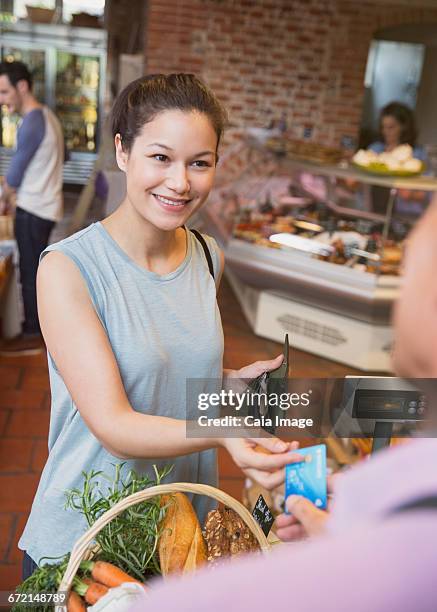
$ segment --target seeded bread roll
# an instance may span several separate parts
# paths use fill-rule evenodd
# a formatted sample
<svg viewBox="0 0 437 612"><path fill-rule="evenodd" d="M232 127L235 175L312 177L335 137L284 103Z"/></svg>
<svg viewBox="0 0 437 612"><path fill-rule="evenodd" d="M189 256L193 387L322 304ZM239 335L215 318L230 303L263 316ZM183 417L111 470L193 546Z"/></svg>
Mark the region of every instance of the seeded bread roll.
<svg viewBox="0 0 437 612"><path fill-rule="evenodd" d="M210 512L207 517L204 529L205 538L207 546L208 562L214 564L227 557L234 558L241 554L259 550L259 546L253 534L236 512L228 507L224 507Z"/></svg>
<svg viewBox="0 0 437 612"><path fill-rule="evenodd" d="M192 506L187 496L181 493L177 493L170 495L162 495L161 504L167 506L166 514L160 526L162 530L158 545L158 549L161 569L163 575L175 573L186 573L194 570L206 562L206 547L199 522Z"/></svg>

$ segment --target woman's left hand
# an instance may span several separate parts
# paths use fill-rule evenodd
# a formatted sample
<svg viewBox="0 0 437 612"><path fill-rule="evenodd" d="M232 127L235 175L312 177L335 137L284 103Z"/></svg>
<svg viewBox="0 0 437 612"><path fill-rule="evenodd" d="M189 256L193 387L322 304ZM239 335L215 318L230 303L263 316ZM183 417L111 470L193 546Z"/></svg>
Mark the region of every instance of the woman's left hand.
<svg viewBox="0 0 437 612"><path fill-rule="evenodd" d="M282 484L285 479L285 465L295 462L301 462L303 457L294 452L299 446L298 442L287 443L273 436L256 438L254 437L222 439L221 443L228 451L237 465L247 476L256 481L264 487L270 490ZM255 362L240 369L227 371L225 375L228 379L239 380L253 380L264 373L277 369L283 363L283 354L279 354L275 359Z"/></svg>
<svg viewBox="0 0 437 612"><path fill-rule="evenodd" d="M226 377L232 379L244 379L251 380L256 378L266 372L277 369L282 363L283 359L283 354L279 354L275 359L263 361L257 361L237 370L228 370L226 373Z"/></svg>

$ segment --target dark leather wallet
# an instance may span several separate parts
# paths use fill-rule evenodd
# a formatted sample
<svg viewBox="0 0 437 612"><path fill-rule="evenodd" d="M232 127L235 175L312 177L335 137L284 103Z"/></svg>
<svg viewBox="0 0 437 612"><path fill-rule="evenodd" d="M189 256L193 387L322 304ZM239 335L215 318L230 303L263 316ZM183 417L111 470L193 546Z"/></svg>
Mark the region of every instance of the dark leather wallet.
<svg viewBox="0 0 437 612"><path fill-rule="evenodd" d="M279 395L287 392L289 371L290 364L289 359L289 345L288 334L286 334L284 342L284 359L281 365L277 369L264 373L250 382L248 386L252 393L252 397L253 401L250 402L248 414L258 419L263 419L265 423L262 428L269 433L274 434L276 427L275 428L276 417L279 413L280 409L278 406L279 402L276 402L271 399L273 395Z"/></svg>

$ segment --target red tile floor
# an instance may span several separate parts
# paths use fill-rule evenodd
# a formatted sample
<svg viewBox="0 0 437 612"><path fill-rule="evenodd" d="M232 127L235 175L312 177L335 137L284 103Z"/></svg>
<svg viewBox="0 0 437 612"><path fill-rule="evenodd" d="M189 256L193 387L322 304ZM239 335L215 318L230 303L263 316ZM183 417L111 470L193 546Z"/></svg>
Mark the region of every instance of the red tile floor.
<svg viewBox="0 0 437 612"><path fill-rule="evenodd" d="M0 358L0 590L10 590L20 581L22 552L17 549L17 542L24 526L47 454L47 438L50 410L50 397L46 355L28 357ZM282 350L280 344L257 337L252 333L228 284L224 280L219 297L225 333L225 368L238 368L257 360L273 358ZM294 376L343 376L354 371L345 367L295 350L293 368ZM243 475L226 453L222 451L219 464L221 489L240 499L243 483Z"/></svg>

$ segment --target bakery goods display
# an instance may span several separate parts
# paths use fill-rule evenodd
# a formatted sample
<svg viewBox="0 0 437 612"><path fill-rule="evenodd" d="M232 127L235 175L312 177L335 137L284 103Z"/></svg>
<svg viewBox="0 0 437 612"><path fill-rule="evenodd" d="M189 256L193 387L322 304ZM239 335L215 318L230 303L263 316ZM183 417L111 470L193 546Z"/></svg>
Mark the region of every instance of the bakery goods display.
<svg viewBox="0 0 437 612"><path fill-rule="evenodd" d="M347 161L339 164L302 161L296 156L287 155L278 138L264 145L248 143L234 150L227 163L235 169L234 174L216 186L201 214L205 230L216 238L224 252L231 285L254 333L276 341L281 330L293 333L297 348L365 370L390 371L390 313L399 291L403 257L410 232L431 201L437 182L432 176L401 178L364 173ZM375 350L370 351L367 344L359 342L359 350L351 350L351 344L364 333L375 340ZM405 148L395 152L396 162L412 168L409 161L410 149Z"/></svg>
<svg viewBox="0 0 437 612"><path fill-rule="evenodd" d="M390 275L398 275L402 257L404 240L410 228L410 223L396 221L391 224L388 235L384 238L384 225L381 221L363 220L356 216L346 217L319 202L309 201L303 206L285 207L280 200L274 205L262 203L255 208L241 208L233 230L233 237L263 247L287 250L292 249L296 252L338 265L344 265L360 271Z"/></svg>
<svg viewBox="0 0 437 612"><path fill-rule="evenodd" d="M313 144L306 142L299 146L292 140L278 137L269 139L263 149L259 147L250 150L251 165L236 179L215 189L205 212L209 231L226 245L231 237L265 249L281 250L300 257L304 256L347 267L353 271L389 276L398 276L406 238L427 203L427 196L422 196L420 202L414 198L415 192L422 193L409 178L408 188L403 189L397 184L391 188L385 176L383 185L378 182L381 178L362 177L345 162L341 165L328 161L329 151L324 152L326 163L303 163L288 154L294 145L293 153L310 153ZM408 145L401 145L389 153L378 154L372 151L359 151L353 159L371 169L376 161L386 164L382 171L414 173L422 163L414 157L412 148ZM244 275L252 283L253 276L247 264L243 262L244 270L239 265L237 274ZM230 246L233 262L243 253L234 241ZM395 199L391 209L388 203L393 192ZM263 255L260 249L256 262L261 261Z"/></svg>
<svg viewBox="0 0 437 612"><path fill-rule="evenodd" d="M403 144L396 147L391 151L378 153L372 150L360 149L352 158L354 165L364 170L379 174L385 174L399 176L412 176L420 174L424 171L424 165L422 161L414 157L413 148L408 144Z"/></svg>

